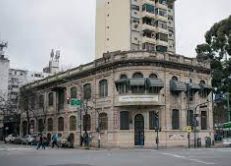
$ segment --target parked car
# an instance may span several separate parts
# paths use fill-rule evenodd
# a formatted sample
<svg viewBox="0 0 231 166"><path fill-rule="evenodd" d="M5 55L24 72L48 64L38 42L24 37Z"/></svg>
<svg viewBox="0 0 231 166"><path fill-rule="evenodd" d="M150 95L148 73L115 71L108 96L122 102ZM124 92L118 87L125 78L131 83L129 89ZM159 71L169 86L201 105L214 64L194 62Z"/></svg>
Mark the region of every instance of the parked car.
<svg viewBox="0 0 231 166"><path fill-rule="evenodd" d="M15 144L22 144L23 141L21 137L19 136L15 138L13 142Z"/></svg>
<svg viewBox="0 0 231 166"><path fill-rule="evenodd" d="M33 136L29 135L25 136L21 138L22 142L22 144L27 144L25 145L32 144L33 141L34 143L35 138Z"/></svg>
<svg viewBox="0 0 231 166"><path fill-rule="evenodd" d="M5 139L6 143L10 143L14 142L14 141L16 137L17 136L13 134L9 134Z"/></svg>

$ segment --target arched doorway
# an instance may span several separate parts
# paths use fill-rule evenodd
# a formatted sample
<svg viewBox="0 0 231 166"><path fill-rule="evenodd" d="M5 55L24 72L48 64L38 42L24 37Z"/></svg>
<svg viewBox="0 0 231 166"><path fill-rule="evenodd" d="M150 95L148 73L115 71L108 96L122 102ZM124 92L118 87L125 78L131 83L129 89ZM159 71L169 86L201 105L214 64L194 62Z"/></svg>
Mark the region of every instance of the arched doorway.
<svg viewBox="0 0 231 166"><path fill-rule="evenodd" d="M73 148L74 147L74 143L75 137L73 133L71 133L69 137L70 137L69 140L70 138L69 142L70 140L70 147Z"/></svg>
<svg viewBox="0 0 231 166"><path fill-rule="evenodd" d="M144 145L144 119L143 115L139 114L135 116L135 125L134 123L135 127L134 125L135 133L135 145Z"/></svg>

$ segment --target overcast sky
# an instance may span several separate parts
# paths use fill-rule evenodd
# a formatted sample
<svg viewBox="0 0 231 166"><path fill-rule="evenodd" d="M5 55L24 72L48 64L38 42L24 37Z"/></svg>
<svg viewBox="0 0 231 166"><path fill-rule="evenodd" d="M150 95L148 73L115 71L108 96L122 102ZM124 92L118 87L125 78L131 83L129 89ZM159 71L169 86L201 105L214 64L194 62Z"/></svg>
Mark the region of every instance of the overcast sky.
<svg viewBox="0 0 231 166"><path fill-rule="evenodd" d="M11 67L32 70L41 71L43 67L47 65L49 60L49 54L52 48L61 50L61 64L64 68L83 64L93 60L95 51L94 46L95 20L95 0L0 0L0 40L8 41L8 48L6 53L11 61ZM176 5L176 31L177 53L180 54L191 57L195 56L195 45L204 41L204 33L216 22L227 17L231 14L231 0L177 0Z"/></svg>

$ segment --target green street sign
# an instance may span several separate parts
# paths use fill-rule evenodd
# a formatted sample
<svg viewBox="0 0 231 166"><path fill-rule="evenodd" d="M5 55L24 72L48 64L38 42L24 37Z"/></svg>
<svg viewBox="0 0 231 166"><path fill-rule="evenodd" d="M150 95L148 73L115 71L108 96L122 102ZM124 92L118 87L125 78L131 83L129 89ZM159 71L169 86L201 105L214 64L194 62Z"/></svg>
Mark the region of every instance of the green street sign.
<svg viewBox="0 0 231 166"><path fill-rule="evenodd" d="M76 98L72 98L71 101L71 106L80 107L81 105L81 100L80 100Z"/></svg>

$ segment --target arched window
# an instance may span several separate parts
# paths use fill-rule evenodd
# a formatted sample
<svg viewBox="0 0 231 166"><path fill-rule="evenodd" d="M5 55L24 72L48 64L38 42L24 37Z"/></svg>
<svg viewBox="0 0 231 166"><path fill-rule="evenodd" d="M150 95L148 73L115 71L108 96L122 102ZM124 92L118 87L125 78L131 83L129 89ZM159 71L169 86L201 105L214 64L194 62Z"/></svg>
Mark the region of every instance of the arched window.
<svg viewBox="0 0 231 166"><path fill-rule="evenodd" d="M86 132L87 131L91 130L91 116L88 114L87 114L83 116L83 128Z"/></svg>
<svg viewBox="0 0 231 166"><path fill-rule="evenodd" d="M64 118L63 117L59 117L58 120L58 131L64 131Z"/></svg>
<svg viewBox="0 0 231 166"><path fill-rule="evenodd" d="M27 121L23 121L22 126L22 133L24 137L27 133Z"/></svg>
<svg viewBox="0 0 231 166"><path fill-rule="evenodd" d="M124 74L121 75L119 80L114 83L116 83L116 87L119 93L120 94L124 94L128 92L128 80L126 75Z"/></svg>
<svg viewBox="0 0 231 166"><path fill-rule="evenodd" d="M83 87L84 93L84 99L90 99L91 97L91 84L87 83L89 84L85 84Z"/></svg>
<svg viewBox="0 0 231 166"><path fill-rule="evenodd" d="M139 72L137 72L133 74L133 78L143 78L143 74Z"/></svg>
<svg viewBox="0 0 231 166"><path fill-rule="evenodd" d="M38 122L38 130L39 132L43 132L44 128L44 126L43 119L39 119Z"/></svg>
<svg viewBox="0 0 231 166"><path fill-rule="evenodd" d="M158 78L156 74L153 73L149 75L149 78L153 79L157 79Z"/></svg>
<svg viewBox="0 0 231 166"><path fill-rule="evenodd" d="M76 87L72 87L70 90L70 94L71 98L77 98L77 88Z"/></svg>
<svg viewBox="0 0 231 166"><path fill-rule="evenodd" d="M204 80L201 80L199 85L200 85L201 88L199 92L199 95L204 98L208 96L210 93L212 88L207 85L206 84Z"/></svg>
<svg viewBox="0 0 231 166"><path fill-rule="evenodd" d="M44 95L40 95L39 98L39 108L43 108L44 104Z"/></svg>
<svg viewBox="0 0 231 166"><path fill-rule="evenodd" d="M172 80L177 81L178 81L178 79L175 75L174 77L173 75Z"/></svg>
<svg viewBox="0 0 231 166"><path fill-rule="evenodd" d="M76 129L76 117L75 116L71 116L69 122L69 127L70 131L75 131Z"/></svg>
<svg viewBox="0 0 231 166"><path fill-rule="evenodd" d="M143 74L139 72L135 73L134 72L132 79L130 80L130 84L132 93L138 93L138 94L146 92L145 91L145 79L143 78Z"/></svg>
<svg viewBox="0 0 231 166"><path fill-rule="evenodd" d="M101 80L99 83L99 91L100 97L107 97L108 95L108 84L107 80Z"/></svg>
<svg viewBox="0 0 231 166"><path fill-rule="evenodd" d="M47 129L49 130L47 131L53 131L53 119L51 118L49 118L47 122L48 124L46 125L48 125Z"/></svg>
<svg viewBox="0 0 231 166"><path fill-rule="evenodd" d="M99 116L99 124L100 130L107 130L108 128L108 118L106 113L100 113Z"/></svg>
<svg viewBox="0 0 231 166"><path fill-rule="evenodd" d="M127 111L124 111L120 112L120 130L129 130L129 112Z"/></svg>
<svg viewBox="0 0 231 166"><path fill-rule="evenodd" d="M49 106L53 106L53 92L50 92L48 95L48 102Z"/></svg>

